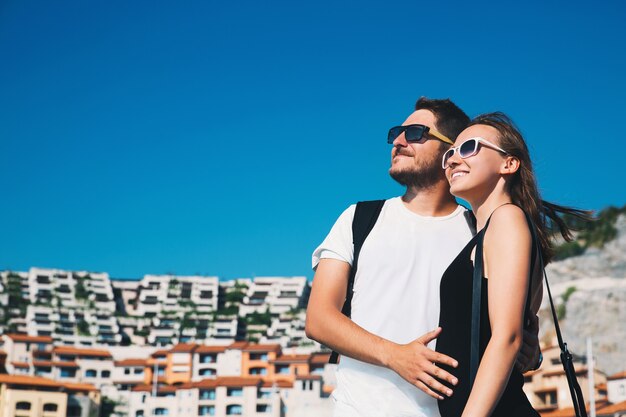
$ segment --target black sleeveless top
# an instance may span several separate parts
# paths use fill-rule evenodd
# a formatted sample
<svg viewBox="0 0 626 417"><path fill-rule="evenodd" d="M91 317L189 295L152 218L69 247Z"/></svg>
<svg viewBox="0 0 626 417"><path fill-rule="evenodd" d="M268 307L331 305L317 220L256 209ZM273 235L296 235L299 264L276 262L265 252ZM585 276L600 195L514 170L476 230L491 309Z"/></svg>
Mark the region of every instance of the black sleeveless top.
<svg viewBox="0 0 626 417"><path fill-rule="evenodd" d="M452 387L453 395L437 402L442 417L460 417L471 392L470 379L470 365L473 265L470 256L480 234L484 233L486 227L471 240L450 265L444 273L440 285L440 318L439 325L443 330L437 340L436 350L457 360L459 365L455 369L443 364L439 366L457 378L459 383ZM514 367L504 391L491 417L539 417L538 413L531 406L522 388L524 382L522 374ZM487 297L488 280L483 277L481 294L480 355L481 360L491 335ZM531 253L536 254L536 242L533 241Z"/></svg>

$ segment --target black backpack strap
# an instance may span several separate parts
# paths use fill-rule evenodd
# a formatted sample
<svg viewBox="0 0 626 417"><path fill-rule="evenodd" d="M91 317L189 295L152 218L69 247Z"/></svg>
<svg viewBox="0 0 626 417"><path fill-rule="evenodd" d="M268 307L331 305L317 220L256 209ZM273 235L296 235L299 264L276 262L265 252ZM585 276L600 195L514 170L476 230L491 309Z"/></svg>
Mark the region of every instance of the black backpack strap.
<svg viewBox="0 0 626 417"><path fill-rule="evenodd" d="M341 312L348 317L351 317L351 304L353 293L354 281L358 266L358 261L361 249L367 237L375 225L384 204L386 200L374 200L372 201L363 201L357 203L353 219L352 225L353 245L354 249L352 266L350 272L347 285L346 298ZM329 363L338 363L338 352L332 351Z"/></svg>

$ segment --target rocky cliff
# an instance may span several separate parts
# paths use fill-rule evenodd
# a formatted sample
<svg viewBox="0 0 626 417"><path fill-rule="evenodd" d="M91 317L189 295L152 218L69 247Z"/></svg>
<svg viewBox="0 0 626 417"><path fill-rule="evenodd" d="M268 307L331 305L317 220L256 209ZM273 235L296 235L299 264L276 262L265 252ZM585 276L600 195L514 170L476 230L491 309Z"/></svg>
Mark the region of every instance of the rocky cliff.
<svg viewBox="0 0 626 417"><path fill-rule="evenodd" d="M616 220L617 237L600 248L589 248L581 255L554 262L548 266L547 271L554 300L557 305L564 339L573 353L586 354L586 339L591 336L593 343L593 351L597 368L610 375L626 370L626 216L622 214ZM540 314L541 334L542 341L553 341L554 331L546 292L544 287L544 298Z"/></svg>

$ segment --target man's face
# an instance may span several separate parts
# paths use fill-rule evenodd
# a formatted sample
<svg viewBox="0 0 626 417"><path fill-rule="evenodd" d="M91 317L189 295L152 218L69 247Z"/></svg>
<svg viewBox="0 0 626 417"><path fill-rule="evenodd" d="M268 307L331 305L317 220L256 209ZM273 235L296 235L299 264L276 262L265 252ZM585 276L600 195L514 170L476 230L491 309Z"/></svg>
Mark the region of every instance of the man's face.
<svg viewBox="0 0 626 417"><path fill-rule="evenodd" d="M442 143L427 134L428 139L422 143L407 142L403 132L394 140L391 155L391 166L389 170L390 176L402 185L407 186L412 186L418 188L427 188L433 185L437 182L445 178L443 170L441 167ZM406 119L402 125L419 124L427 126L432 130L437 130L435 125L436 119L433 113L427 110L420 109L414 112Z"/></svg>

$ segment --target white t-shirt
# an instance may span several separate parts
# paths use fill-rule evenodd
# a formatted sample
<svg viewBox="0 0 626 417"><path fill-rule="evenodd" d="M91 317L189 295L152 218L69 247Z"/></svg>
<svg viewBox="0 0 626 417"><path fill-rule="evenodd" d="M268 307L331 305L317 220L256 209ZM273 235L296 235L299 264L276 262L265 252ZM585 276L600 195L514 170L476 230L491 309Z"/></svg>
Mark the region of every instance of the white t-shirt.
<svg viewBox="0 0 626 417"><path fill-rule="evenodd" d="M399 196L386 201L375 225L361 249L352 302L352 320L367 331L397 343L407 343L436 328L439 320L439 283L445 270L471 238L471 232L464 214L466 209L460 206L450 215L439 217L420 216L407 208ZM337 387L332 395L336 402L335 416L429 416L439 416L437 401L407 382L390 369L369 364L343 356L337 369ZM355 204L341 214L328 235L312 256L313 269L324 258L338 259L353 264L352 226ZM434 348L435 340L428 346Z"/></svg>

